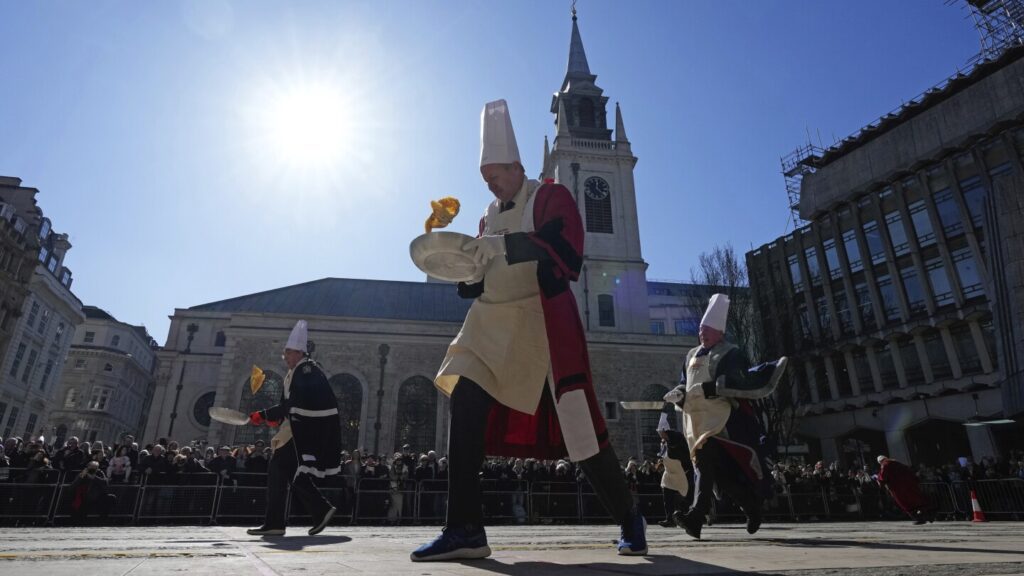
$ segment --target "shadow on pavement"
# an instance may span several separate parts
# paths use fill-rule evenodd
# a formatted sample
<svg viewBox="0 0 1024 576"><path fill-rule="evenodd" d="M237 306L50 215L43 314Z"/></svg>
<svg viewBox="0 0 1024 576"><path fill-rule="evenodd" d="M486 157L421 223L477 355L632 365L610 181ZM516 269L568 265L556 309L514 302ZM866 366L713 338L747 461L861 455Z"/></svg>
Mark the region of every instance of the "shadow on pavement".
<svg viewBox="0 0 1024 576"><path fill-rule="evenodd" d="M769 538L758 538L755 542L765 542L780 546L797 547L837 547L860 548L891 550L908 550L926 552L967 552L1001 554L1024 556L1024 551L983 549L978 548L951 547L932 545L920 545L901 543L873 542L827 538L817 539L809 539L793 538L789 539Z"/></svg>
<svg viewBox="0 0 1024 576"><path fill-rule="evenodd" d="M644 557L648 564L589 563L579 564L562 564L546 562L519 562L507 564L491 559L462 562L465 566L509 576L544 576L572 574L575 570L599 572L610 574L636 575L649 576L697 574L740 574L748 576L769 576L773 573L739 571L725 567L668 555L649 555Z"/></svg>
<svg viewBox="0 0 1024 576"><path fill-rule="evenodd" d="M351 537L340 535L318 535L316 536L278 536L264 537L260 543L258 543L261 547L270 549L294 551L302 550L308 546L321 546L344 543L351 541Z"/></svg>

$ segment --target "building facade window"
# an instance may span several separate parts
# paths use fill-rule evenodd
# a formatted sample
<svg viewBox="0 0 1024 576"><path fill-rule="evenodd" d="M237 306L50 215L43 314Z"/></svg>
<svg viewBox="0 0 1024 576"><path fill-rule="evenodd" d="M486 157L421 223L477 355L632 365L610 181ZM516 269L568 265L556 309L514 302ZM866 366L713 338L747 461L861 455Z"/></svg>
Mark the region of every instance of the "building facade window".
<svg viewBox="0 0 1024 576"><path fill-rule="evenodd" d="M76 359L74 364L74 368L80 370L85 369L87 366L87 361L84 359Z"/></svg>
<svg viewBox="0 0 1024 576"><path fill-rule="evenodd" d="M5 438L9 438L17 422L20 411L20 408L16 406L12 406L4 429L3 436Z"/></svg>
<svg viewBox="0 0 1024 576"><path fill-rule="evenodd" d="M983 338L983 341L987 349L994 369L998 369L999 365L998 359L999 355L999 352L996 347L996 337L993 322L991 318L980 322L980 326Z"/></svg>
<svg viewBox="0 0 1024 576"><path fill-rule="evenodd" d="M857 308L863 325L868 328L875 328L876 324L871 299L870 292L866 283L857 283L854 288Z"/></svg>
<svg viewBox="0 0 1024 576"><path fill-rule="evenodd" d="M27 347L25 343L20 343L17 349L11 368L9 372L9 376L16 377L25 353Z"/></svg>
<svg viewBox="0 0 1024 576"><path fill-rule="evenodd" d="M918 200L909 204L908 208L917 239L920 247L925 247L934 244L936 241L924 200Z"/></svg>
<svg viewBox="0 0 1024 576"><path fill-rule="evenodd" d="M118 347L120 342L120 336L118 335L114 335L111 340L111 346L114 347Z"/></svg>
<svg viewBox="0 0 1024 576"><path fill-rule="evenodd" d="M946 305L954 303L952 289L941 257L936 257L925 262L925 266L929 277L929 281L936 305L940 307Z"/></svg>
<svg viewBox="0 0 1024 576"><path fill-rule="evenodd" d="M110 395L111 390L108 388L96 387L93 389L88 408L91 410L106 410Z"/></svg>
<svg viewBox="0 0 1024 576"><path fill-rule="evenodd" d="M38 357L38 351L35 349L31 349L29 353L25 368L22 374L21 382L28 383L33 373Z"/></svg>
<svg viewBox="0 0 1024 576"><path fill-rule="evenodd" d="M652 334L665 334L666 332L665 322L658 320L656 321L650 321L650 330Z"/></svg>
<svg viewBox="0 0 1024 576"><path fill-rule="evenodd" d="M806 305L800 304L798 307L798 314L802 335L805 340L810 340L812 337L812 331L809 317L809 313Z"/></svg>
<svg viewBox="0 0 1024 576"><path fill-rule="evenodd" d="M823 244L826 260L826 264L828 268L830 279L836 279L842 276L836 245L834 239L827 239Z"/></svg>
<svg viewBox="0 0 1024 576"><path fill-rule="evenodd" d="M241 409L244 413L249 413L270 407L278 403L283 390L282 376L271 370L264 370L265 381L256 394L252 393L251 383L248 376L242 386L242 394L240 403ZM235 429L234 443L248 445L260 440L268 444L272 435L277 431L267 426L240 426Z"/></svg>
<svg viewBox="0 0 1024 576"><path fill-rule="evenodd" d="M801 271L798 257L796 254L788 256L788 266L794 291L798 293L803 290L803 284Z"/></svg>
<svg viewBox="0 0 1024 576"><path fill-rule="evenodd" d="M84 343L93 343L95 339L95 332L91 331L86 331L84 335L84 340L83 338Z"/></svg>
<svg viewBox="0 0 1024 576"><path fill-rule="evenodd" d="M114 368L112 364L110 363L105 363L103 370L106 372L112 372Z"/></svg>
<svg viewBox="0 0 1024 576"><path fill-rule="evenodd" d="M698 334L699 328L699 319L694 318L692 319L678 319L674 321L674 326L675 334L694 336Z"/></svg>
<svg viewBox="0 0 1024 576"><path fill-rule="evenodd" d="M940 333L935 330L930 330L923 335L928 362L931 368L934 378L937 380L947 379L952 377L952 368Z"/></svg>
<svg viewBox="0 0 1024 576"><path fill-rule="evenodd" d="M863 224L863 228L866 242L870 256L873 265L886 262L886 255L884 245L877 222L873 220L869 220Z"/></svg>
<svg viewBox="0 0 1024 576"><path fill-rule="evenodd" d="M852 355L858 383L862 394L873 391L873 378L868 359L865 350L861 349L857 349Z"/></svg>
<svg viewBox="0 0 1024 576"><path fill-rule="evenodd" d="M904 338L899 341L898 346L904 374L907 384L912 386L924 383L924 378L923 371L919 355L913 338Z"/></svg>
<svg viewBox="0 0 1024 576"><path fill-rule="evenodd" d="M901 270L900 274L908 301L908 305L912 313L921 311L925 309L925 294L919 277L915 268L912 266Z"/></svg>
<svg viewBox="0 0 1024 576"><path fill-rule="evenodd" d="M855 273L863 269L863 264L861 259L860 250L856 237L855 230L849 230L843 233L842 237L851 273Z"/></svg>
<svg viewBox="0 0 1024 576"><path fill-rule="evenodd" d="M414 376L403 382L399 389L394 449L399 452L406 443L416 453L426 452L435 448L437 400L438 393L432 381L422 376Z"/></svg>
<svg viewBox="0 0 1024 576"><path fill-rule="evenodd" d="M944 234L949 238L957 236L963 233L963 225L959 210L953 198L953 192L948 188L935 193L933 196L940 221L943 227Z"/></svg>
<svg viewBox="0 0 1024 576"><path fill-rule="evenodd" d="M619 417L619 413L618 410L619 406L618 402L610 401L604 401L604 416L606 421L617 421Z"/></svg>
<svg viewBox="0 0 1024 576"><path fill-rule="evenodd" d="M602 294L597 296L599 321L599 326L606 327L615 327L615 320L614 299L612 295L606 294Z"/></svg>
<svg viewBox="0 0 1024 576"><path fill-rule="evenodd" d="M809 277L812 285L820 285L821 281L821 270L817 255L816 249L813 247L808 247L804 252L807 263Z"/></svg>
<svg viewBox="0 0 1024 576"><path fill-rule="evenodd" d="M26 442L30 442L36 431L36 424L38 419L38 415L34 413L30 413L29 417L27 421L24 436Z"/></svg>
<svg viewBox="0 0 1024 576"><path fill-rule="evenodd" d="M893 211L885 214L885 220L895 255L898 256L909 253L910 249L907 237L899 211Z"/></svg>
<svg viewBox="0 0 1024 576"><path fill-rule="evenodd" d="M331 376L329 382L337 400L341 425L341 446L343 450L354 450L359 448L359 437L361 421L361 412L363 401L363 389L361 383L354 375L344 373Z"/></svg>
<svg viewBox="0 0 1024 576"><path fill-rule="evenodd" d="M819 325L822 335L827 338L831 338L831 315L826 297L821 297L815 300L815 304L817 310Z"/></svg>
<svg viewBox="0 0 1024 576"><path fill-rule="evenodd" d="M891 343L887 341L875 348L875 353L878 365L879 373L882 383L883 389L888 390L899 389L899 383L894 362L892 357L893 351Z"/></svg>
<svg viewBox="0 0 1024 576"><path fill-rule="evenodd" d="M842 332L847 334L853 332L853 326L852 317L850 311L849 300L847 297L845 290L838 290L835 294L835 298L837 318Z"/></svg>
<svg viewBox="0 0 1024 576"><path fill-rule="evenodd" d="M983 186L980 177L977 176L960 181L960 185L964 200L971 218L972 225L976 228L982 226L984 219L984 203L986 191Z"/></svg>
<svg viewBox="0 0 1024 576"><path fill-rule="evenodd" d="M50 318L50 310L42 310L37 330L37 334L44 335Z"/></svg>
<svg viewBox="0 0 1024 576"><path fill-rule="evenodd" d="M968 325L962 324L951 329L950 333L954 343L960 366L963 375L977 374L982 371L982 365L978 351L969 327Z"/></svg>
<svg viewBox="0 0 1024 576"><path fill-rule="evenodd" d="M900 317L900 310L898 297L892 283L892 279L887 275L883 275L876 278L877 286L882 299L882 305L885 318L889 321L897 321Z"/></svg>
<svg viewBox="0 0 1024 576"><path fill-rule="evenodd" d="M965 247L955 251L951 255L953 262L956 267L961 286L962 292L965 299L969 299L984 295L984 292L980 275L974 258L969 247Z"/></svg>
<svg viewBox="0 0 1024 576"><path fill-rule="evenodd" d="M64 332L66 327L64 322L59 322L53 338L52 344L59 347L61 343Z"/></svg>
<svg viewBox="0 0 1024 576"><path fill-rule="evenodd" d="M226 337L224 331L218 331L215 336L215 340L214 345L216 347L224 347L226 344Z"/></svg>
<svg viewBox="0 0 1024 576"><path fill-rule="evenodd" d="M642 456L648 456L652 457L656 456L660 449L660 437L656 430L660 417L660 412L644 410L639 412L641 441L641 450ZM644 388L640 396L642 400L651 401L660 401L669 390L664 386L657 384L651 384Z"/></svg>
<svg viewBox="0 0 1024 576"><path fill-rule="evenodd" d="M70 388L67 393L65 399L64 403L64 407L69 409L73 409L77 407L78 397L78 388Z"/></svg>
<svg viewBox="0 0 1024 576"><path fill-rule="evenodd" d="M30 311L27 320L27 325L30 329L34 327L40 310L40 306L38 302L33 302L30 308Z"/></svg>

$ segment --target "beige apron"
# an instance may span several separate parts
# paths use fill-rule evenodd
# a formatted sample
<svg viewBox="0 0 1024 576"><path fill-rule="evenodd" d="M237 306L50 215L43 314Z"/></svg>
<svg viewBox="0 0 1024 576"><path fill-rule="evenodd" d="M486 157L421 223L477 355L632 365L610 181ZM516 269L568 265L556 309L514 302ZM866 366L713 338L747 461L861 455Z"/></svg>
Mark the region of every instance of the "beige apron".
<svg viewBox="0 0 1024 576"><path fill-rule="evenodd" d="M517 411L532 414L536 412L545 381L550 370L550 358L544 318L536 276L537 270L536 261L509 265L503 256L498 256L489 263L485 272L485 292L473 302L459 333L450 345L435 380L436 386L447 395L451 394L461 375L477 383L497 401ZM485 216L484 235L502 235L513 232L533 231L532 202L538 183L527 179L513 199L515 207L500 213L497 200L490 205Z"/></svg>
<svg viewBox="0 0 1024 576"><path fill-rule="evenodd" d="M700 356L694 355L686 369L686 395L683 408L683 429L690 449L691 459L695 456L696 451L712 436L722 433L729 417L732 407L728 400L721 398L706 399L701 384L712 380L709 368L710 354Z"/></svg>
<svg viewBox="0 0 1024 576"><path fill-rule="evenodd" d="M666 456L661 460L665 469L661 481L661 487L673 490L684 496L688 494L689 488L688 481L686 477L685 470L680 461Z"/></svg>

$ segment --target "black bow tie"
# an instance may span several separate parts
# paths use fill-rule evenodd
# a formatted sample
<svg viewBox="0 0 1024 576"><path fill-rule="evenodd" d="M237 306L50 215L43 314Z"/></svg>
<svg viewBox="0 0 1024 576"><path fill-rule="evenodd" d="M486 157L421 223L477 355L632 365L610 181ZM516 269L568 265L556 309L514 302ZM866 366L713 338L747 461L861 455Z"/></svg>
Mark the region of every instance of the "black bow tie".
<svg viewBox="0 0 1024 576"><path fill-rule="evenodd" d="M515 202L510 200L511 201L501 203L499 212L503 212L511 209L515 207Z"/></svg>

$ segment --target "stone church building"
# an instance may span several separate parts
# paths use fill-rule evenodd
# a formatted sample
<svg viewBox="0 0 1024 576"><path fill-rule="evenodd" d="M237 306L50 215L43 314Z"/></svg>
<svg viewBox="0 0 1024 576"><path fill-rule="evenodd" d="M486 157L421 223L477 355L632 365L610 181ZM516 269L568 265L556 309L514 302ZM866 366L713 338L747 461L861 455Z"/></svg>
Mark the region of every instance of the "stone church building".
<svg viewBox="0 0 1024 576"><path fill-rule="evenodd" d="M323 365L338 398L345 449L363 448L374 454L386 454L408 443L417 451L435 449L443 453L447 445L448 401L431 383L450 341L458 333L471 301L458 298L454 285L432 281L412 282L335 278L326 278L174 311L161 362L144 442L163 437L184 442L200 439L216 445L247 443L270 436L267 427L234 427L211 422L206 409L214 404L249 411L277 403L285 368L281 353L290 330L298 319L307 319L315 357ZM618 105L614 109L614 129L609 127L608 100L591 72L574 15L566 76L550 103L557 130L552 146L545 142L541 177L554 178L573 192L586 228L584 272L573 287L588 340L595 385L619 457L656 453L658 412L623 412L618 404L622 400L658 399L678 381L685 350L696 345L696 329L707 298L705 286L648 281L641 249L633 173L636 163ZM267 381L255 396L250 392L249 375L254 364L266 371Z"/></svg>

